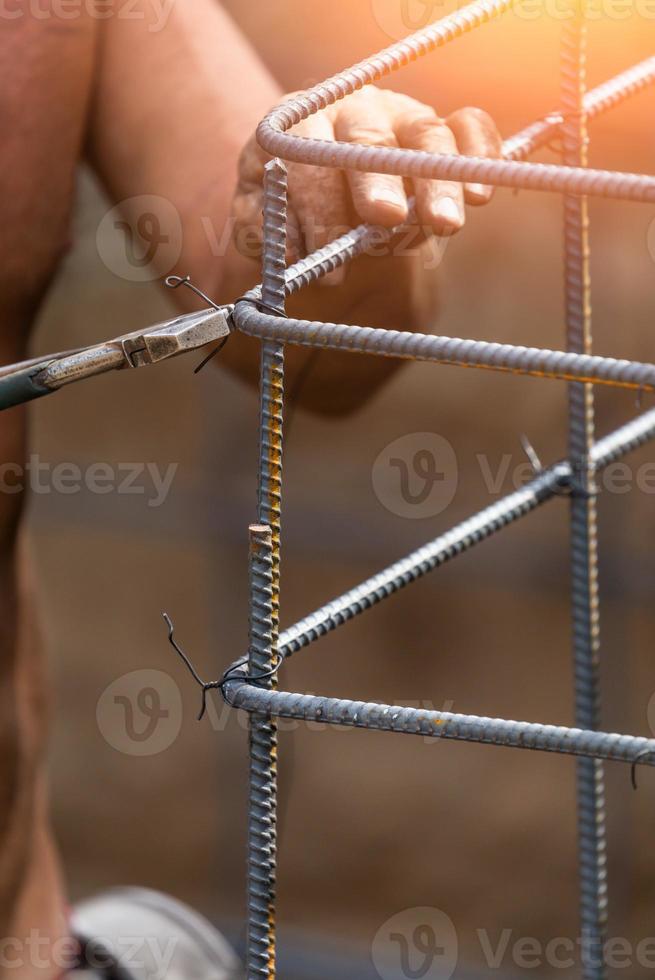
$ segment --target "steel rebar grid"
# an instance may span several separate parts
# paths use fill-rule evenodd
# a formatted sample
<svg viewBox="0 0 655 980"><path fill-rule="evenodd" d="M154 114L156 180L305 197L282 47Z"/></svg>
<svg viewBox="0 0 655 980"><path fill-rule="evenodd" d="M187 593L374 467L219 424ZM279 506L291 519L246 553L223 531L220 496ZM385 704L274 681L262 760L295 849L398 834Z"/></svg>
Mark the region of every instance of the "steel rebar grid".
<svg viewBox="0 0 655 980"><path fill-rule="evenodd" d="M464 715L287 693L264 692L247 682L242 672L226 685L223 692L228 704L252 712L268 712L272 715L330 723L546 751L648 765L655 765L655 740L646 738ZM524 488L482 511L432 542L312 614L283 633L280 639L280 654L287 656L308 645L442 564L461 554L570 487L574 475L570 463L565 460L542 472ZM595 473L655 437L655 412L655 408L614 431L594 445L590 454Z"/></svg>
<svg viewBox="0 0 655 980"><path fill-rule="evenodd" d="M283 339L287 342L372 353L380 355L431 360L443 363L567 380L571 379L653 391L655 366L611 358L579 356L574 353L496 344L480 341L352 326L270 318L244 303L239 303L235 315L238 328L254 336ZM369 247L391 239L397 234L411 227L412 215L402 228L387 230L361 225L286 270L286 293L296 292L322 276L350 261ZM655 58L650 58L599 85L585 97L585 106L591 116L598 116L655 81ZM504 142L503 153L506 158L522 159L561 131L562 113L556 112L529 126ZM259 287L246 297L256 304L262 293Z"/></svg>
<svg viewBox="0 0 655 980"><path fill-rule="evenodd" d="M595 426L594 392L591 385L574 382L568 387L568 444L572 471L570 521L571 601L576 727L597 731L600 725L600 615L598 585L598 553L596 483L591 453ZM603 947L606 933L608 903L604 777L603 764L599 759L579 758L576 768L582 969L585 980L602 980L606 975ZM567 349L579 354L592 354L591 288L588 203L586 197L563 196L566 328ZM561 44L562 155L565 166L586 167L588 139L585 104L587 20L585 0L573 0L569 7L574 16L563 24Z"/></svg>
<svg viewBox="0 0 655 980"><path fill-rule="evenodd" d="M395 229L383 229L363 224L289 267L286 274L288 294L304 288L321 276L350 261L373 244L389 241L397 234L411 229L414 219L410 206L410 215L405 225ZM585 98L585 108L589 119L597 118L655 82L655 56L607 80L588 93ZM505 159L522 160L560 134L562 119L561 112L557 111L523 129L503 142L503 155ZM260 288L249 294L254 298L262 297Z"/></svg>
<svg viewBox="0 0 655 980"><path fill-rule="evenodd" d="M594 194L641 201L655 200L655 178L590 170L583 167L550 167L419 154L412 151L389 151L297 139L285 133L294 123L362 86L509 8L512 0L482 0L322 85L272 113L260 126L260 141L269 151L298 162L420 177L436 177L563 192L572 195ZM355 702L267 691L254 686L242 674L224 685L226 700L257 715L280 716L571 754L588 758L655 764L655 740L592 731ZM343 325L282 321L253 310L253 297L236 307L237 326L268 341L330 346L400 356L432 359L586 382L592 381L650 388L653 367L582 355L489 345L455 339L413 335L357 328L347 336ZM567 487L580 490L577 466L564 463L536 476L526 497L507 500L472 519L313 615L283 634L280 653L292 653L287 638L299 649L404 585L515 520ZM287 291L292 292L361 252L372 229L361 227L287 271ZM613 433L585 454L586 463L599 468L655 434L655 411ZM651 58L599 88L596 102L589 101L589 111L600 112L653 80ZM570 115L564 111L559 118L552 115L520 133L506 155L522 156L564 129ZM383 589L373 584L386 575ZM262 296L264 308L276 307ZM410 563L422 553L423 557L413 568Z"/></svg>
<svg viewBox="0 0 655 980"><path fill-rule="evenodd" d="M565 459L542 471L523 488L484 509L438 537L307 616L283 632L279 638L279 655L285 658L308 646L408 585L475 546L534 510L543 503L565 493L570 489L572 474L570 462ZM655 438L655 408L605 436L594 445L590 455L596 473ZM233 665L241 667L242 677L245 658Z"/></svg>
<svg viewBox="0 0 655 980"><path fill-rule="evenodd" d="M413 201L410 201L410 212L407 223L397 228L388 229L362 224L288 267L285 274L287 294L292 294L304 288L335 269L349 262L372 246L378 246L393 239L395 235L410 232L415 221ZM651 57L602 83L585 96L585 106L589 118L596 118L655 82L655 57ZM553 112L543 119L532 124L503 142L503 157L507 159L525 159L528 155L549 142L560 133L562 117L560 112ZM247 297L254 301L261 300L261 285L248 293Z"/></svg>
<svg viewBox="0 0 655 980"><path fill-rule="evenodd" d="M611 172L580 167L565 167L441 154L437 155L415 150L372 146L312 139L290 135L289 131L294 125L359 89L397 70L418 58L502 14L515 5L515 0L476 0L471 4L282 104L271 111L259 125L257 134L260 145L270 153L291 161L313 165L428 179L467 181L508 187L614 197L621 200L655 201L655 177L636 174Z"/></svg>
<svg viewBox="0 0 655 980"><path fill-rule="evenodd" d="M249 657L249 674L254 677L270 673L278 658L281 511L282 459L282 426L284 383L284 348L279 341L263 341L261 346L260 411L260 435L258 509L260 525L251 527L251 641ZM254 712L250 717L250 778L248 856L248 925L247 980L274 980L276 973L276 935L275 912L277 790L277 725L272 716ZM284 315L286 250L286 168L278 159L266 165L264 188L264 231L262 301L269 308ZM269 690L276 686L273 674L264 683Z"/></svg>
<svg viewBox="0 0 655 980"><path fill-rule="evenodd" d="M634 764L655 765L655 739L557 726L484 717L282 692L264 691L247 682L242 675L225 685L224 694L229 704L252 713L309 721L558 753ZM283 633L280 639L280 652L286 656L304 647L438 566L462 553L564 491L573 482L574 474L570 462L562 462L541 473L525 487L438 538L433 542L313 614ZM655 413L653 409L600 440L589 453L595 473L655 437Z"/></svg>

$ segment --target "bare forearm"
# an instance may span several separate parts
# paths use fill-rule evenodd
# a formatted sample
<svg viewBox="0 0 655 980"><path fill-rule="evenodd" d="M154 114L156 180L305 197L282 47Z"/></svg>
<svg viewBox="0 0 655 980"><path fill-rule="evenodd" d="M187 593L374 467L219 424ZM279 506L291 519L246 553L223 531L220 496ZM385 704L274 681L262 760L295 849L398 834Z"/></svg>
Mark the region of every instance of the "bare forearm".
<svg viewBox="0 0 655 980"><path fill-rule="evenodd" d="M261 231L263 167L267 158L251 136L260 118L281 98L278 87L216 0L175 0L165 25L153 32L146 1L142 0L142 20L113 18L104 23L90 135L90 155L113 200L121 203L131 234L150 231L150 256L160 275L188 272L201 287L221 301L233 299L260 280L257 241ZM500 140L491 120L474 110L464 110L443 121L434 110L408 98L372 89L302 123L303 136L452 152L458 148L473 155L498 155ZM289 303L289 311L315 319L330 319L403 329L429 326L435 317L435 279L420 243L408 257L358 260L338 290L314 287ZM291 165L289 169L289 218L300 255L362 220L394 227L408 214L405 188L401 179ZM305 406L323 413L348 413L363 404L388 378L399 362L322 352L312 367L311 383L304 386L300 400ZM421 226L419 237L452 234L464 225L464 201L478 205L489 199L490 190L435 181L418 181L415 188ZM257 381L259 345L244 336L235 336L219 361L249 383ZM290 347L287 359L289 390L309 359L308 350ZM182 306L195 301L184 289L175 294ZM170 247L175 235L181 238L180 248Z"/></svg>
<svg viewBox="0 0 655 980"><path fill-rule="evenodd" d="M181 254L167 242L152 251L152 260L158 274L191 274L194 281L218 301L230 301L257 283L261 277L256 245L253 258L241 255L230 240L236 219L232 207L243 146L261 118L282 97L278 87L216 0L194 0L193 5L176 0L167 23L161 31L151 32L144 1L141 20L110 19L102 25L96 88L89 137L89 155L113 201L122 205L123 217L136 233L145 213L154 211L155 235L170 237L182 229ZM258 343L238 334L224 351L220 363L251 384L256 383L258 372ZM287 361L291 384L308 357L307 350L291 349ZM184 289L173 294L182 307L195 308L198 302ZM256 201L248 232L256 238L262 208ZM338 411L337 399L323 391L320 403ZM333 392L333 370L329 370L329 388Z"/></svg>
<svg viewBox="0 0 655 980"><path fill-rule="evenodd" d="M173 269L167 252L163 249L161 274L176 271L190 273L207 291L220 292L225 271L224 254L229 237L230 210L244 138L280 96L278 87L236 27L215 0L175 0L164 26L154 31L148 16L149 5L143 0L143 19L110 18L103 24L95 100L90 131L90 155L113 200L124 203L127 220L135 224L139 221L140 195L164 197L176 210L182 230L182 250Z"/></svg>

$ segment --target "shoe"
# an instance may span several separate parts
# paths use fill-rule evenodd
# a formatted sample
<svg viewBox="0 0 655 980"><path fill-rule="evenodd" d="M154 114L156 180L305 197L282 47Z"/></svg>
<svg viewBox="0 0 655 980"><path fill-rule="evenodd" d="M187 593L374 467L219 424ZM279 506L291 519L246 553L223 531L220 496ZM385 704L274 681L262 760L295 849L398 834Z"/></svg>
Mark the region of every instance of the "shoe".
<svg viewBox="0 0 655 980"><path fill-rule="evenodd" d="M70 929L80 944L80 961L70 980L91 980L97 978L108 980L242 980L244 975L242 966L233 950L219 932L203 917L177 900L151 890L139 888L119 888L103 893L80 904L73 910Z"/></svg>

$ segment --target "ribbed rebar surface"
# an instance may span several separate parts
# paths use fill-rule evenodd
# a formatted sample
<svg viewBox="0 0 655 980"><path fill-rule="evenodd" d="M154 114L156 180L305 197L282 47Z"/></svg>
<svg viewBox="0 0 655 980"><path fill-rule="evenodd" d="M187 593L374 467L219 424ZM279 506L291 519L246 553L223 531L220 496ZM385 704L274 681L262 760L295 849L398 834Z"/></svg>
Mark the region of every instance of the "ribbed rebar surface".
<svg viewBox="0 0 655 980"><path fill-rule="evenodd" d="M254 713L250 715L249 736L250 757L249 784L248 861L248 932L247 971L248 979L275 977L276 810L277 728L275 720L266 714ZM272 611L273 589L271 531L269 525L250 525L250 575L251 589L250 640L248 674L256 678L270 671L273 663L273 622Z"/></svg>
<svg viewBox="0 0 655 980"><path fill-rule="evenodd" d="M268 712L275 716L322 723L510 747L630 763L638 760L645 765L655 765L655 740L637 736L584 730L567 727L375 703L274 691L264 691L237 679L226 685L226 694L231 705L253 712Z"/></svg>
<svg viewBox="0 0 655 980"><path fill-rule="evenodd" d="M271 670L278 656L283 413L284 379L284 351L281 342L274 340L262 342L260 390L260 444L258 504L260 527L251 530L251 641L249 674L256 677ZM275 911L277 763L277 725L270 716L254 713L250 720L250 778L248 868L248 941L247 968L248 980L274 980L276 973L276 934ZM278 159L266 165L264 190L262 302L270 309L284 313L286 250L286 168ZM273 677L264 682L268 688L276 686Z"/></svg>
<svg viewBox="0 0 655 980"><path fill-rule="evenodd" d="M591 452L594 441L594 392L590 385L574 383L569 386L569 454L572 470L570 545L571 557L571 593L575 690L575 725L593 731L600 727L600 635L596 488ZM577 794L582 968L585 980L601 980L606 974L603 959L603 947L607 923L607 876L604 775L602 762L596 759L580 759L577 764ZM586 198L564 195L564 245L567 348L577 354L591 355L592 337L588 205ZM563 23L561 46L562 151L564 163L569 166L586 166L588 137L585 104L587 22L585 0L571 0L575 16Z"/></svg>
<svg viewBox="0 0 655 980"><path fill-rule="evenodd" d="M415 177L448 179L564 193L565 213L567 352L284 318L284 295L301 289L402 229L385 231L362 225L286 270L286 171L279 159L267 164L265 180L263 284L238 302L233 316L238 329L262 339L259 495L259 525L251 527L251 636L247 678L243 658L222 688L226 701L251 713L250 818L248 856L248 980L275 977L275 871L277 750L275 716L566 754L577 756L584 980L603 980L602 946L607 910L602 760L655 765L655 739L599 732L598 665L599 640L595 473L655 435L655 410L646 413L595 444L592 382L655 391L655 365L593 356L591 346L587 203L583 195L600 195L626 200L655 201L655 177L587 169L585 122L655 81L655 58L650 58L585 94L583 0L569 0L579 16L563 23L561 107L504 142L502 161L301 139L288 133L297 122L507 11L515 0L477 0L464 8L274 109L258 127L258 140L271 154L302 163ZM285 342L563 379L570 382L569 459L537 473L528 485L487 508L300 621L279 636L280 516L282 464L283 346ZM302 648L561 494L571 495L571 549L576 705L576 728L280 692L272 679L253 680ZM532 151L556 138L561 140L564 167L521 163Z"/></svg>
<svg viewBox="0 0 655 980"><path fill-rule="evenodd" d="M237 327L246 334L267 339L273 338L298 345L327 348L406 359L429 361L463 367L492 369L496 371L559 380L583 379L588 382L651 392L655 387L655 365L590 355L405 331L342 324L326 323L288 318L283 320L259 311L251 302L237 303Z"/></svg>
<svg viewBox="0 0 655 980"><path fill-rule="evenodd" d="M259 520L271 526L272 536L274 594L273 603L276 625L279 618L279 580L281 512L283 399L284 379L284 345L279 339L271 338L262 343L261 372L260 465L259 488ZM286 231L287 212L286 195L286 167L280 160L273 160L266 165L265 184L262 302L270 310L277 310L283 316L285 307Z"/></svg>
<svg viewBox="0 0 655 980"><path fill-rule="evenodd" d="M385 229L363 224L344 234L326 246L301 259L286 270L286 294L297 292L366 251L369 246L379 247L384 241L389 241L396 235L410 230L415 223L414 200L410 199L409 215L406 224L394 229ZM601 84L585 96L585 105L589 118L598 116L655 82L655 57L652 57ZM562 116L559 110L525 128L503 142L503 158L516 160L524 159L537 149L560 135ZM261 286L257 286L247 297L256 302L262 299Z"/></svg>

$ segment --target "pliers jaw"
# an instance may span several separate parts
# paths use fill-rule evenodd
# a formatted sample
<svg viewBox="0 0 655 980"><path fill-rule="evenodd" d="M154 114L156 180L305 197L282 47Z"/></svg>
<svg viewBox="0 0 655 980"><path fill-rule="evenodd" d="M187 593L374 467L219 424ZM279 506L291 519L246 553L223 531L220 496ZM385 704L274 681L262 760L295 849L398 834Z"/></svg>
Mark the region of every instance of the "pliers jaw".
<svg viewBox="0 0 655 980"><path fill-rule="evenodd" d="M133 367L141 367L160 362L191 350L195 350L228 336L231 331L231 307L223 307L180 317L136 334L127 336L121 339L121 346L128 364Z"/></svg>
<svg viewBox="0 0 655 980"><path fill-rule="evenodd" d="M232 330L232 306L224 306L185 315L155 325L87 348L54 354L0 369L0 411L51 393L68 384L110 371L148 366L227 338Z"/></svg>

